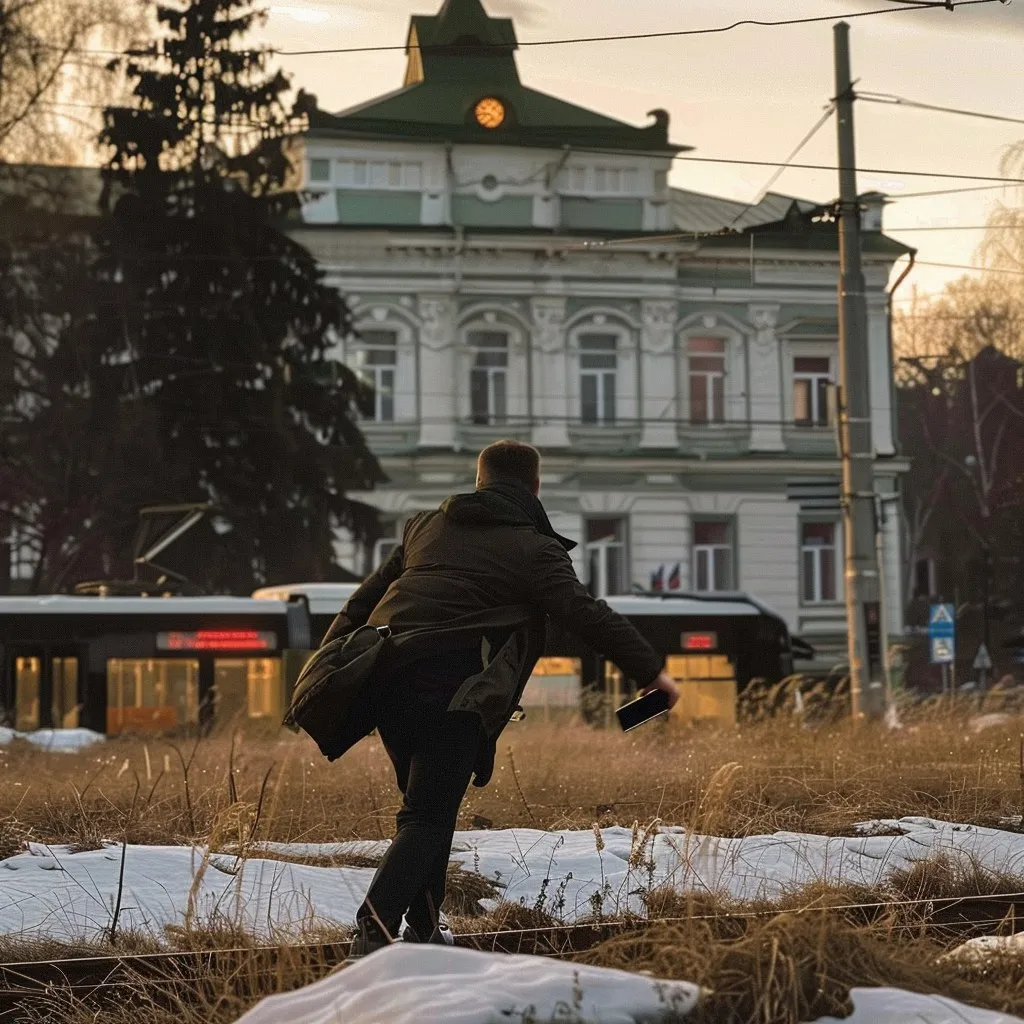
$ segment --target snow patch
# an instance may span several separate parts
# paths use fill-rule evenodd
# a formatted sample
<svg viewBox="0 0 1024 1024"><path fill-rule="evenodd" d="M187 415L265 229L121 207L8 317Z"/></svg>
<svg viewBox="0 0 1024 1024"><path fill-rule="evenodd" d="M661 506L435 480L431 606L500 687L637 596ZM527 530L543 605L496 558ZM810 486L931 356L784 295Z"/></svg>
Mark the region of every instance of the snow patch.
<svg viewBox="0 0 1024 1024"><path fill-rule="evenodd" d="M968 1006L951 999L933 995L922 995L891 988L851 989L854 1011L852 1015L841 1020L833 1017L822 1018L815 1024L1021 1024L1020 1018Z"/></svg>
<svg viewBox="0 0 1024 1024"><path fill-rule="evenodd" d="M19 732L6 727L0 727L0 746L7 746L16 740L24 741L42 749L55 752L72 753L101 742L107 738L102 734L84 728L62 729L44 729L28 732Z"/></svg>
<svg viewBox="0 0 1024 1024"><path fill-rule="evenodd" d="M237 1024L327 1024L380 1024L422 1024L426 1021L444 1021L450 1024L489 1024L559 1020L582 1024L656 1024L686 1017L695 1009L700 995L698 987L684 982L659 981L621 971L578 965L537 957L483 953L455 948L407 946L399 943L359 961L322 981L297 992L270 997L242 1017Z"/></svg>
<svg viewBox="0 0 1024 1024"><path fill-rule="evenodd" d="M827 837L797 833L731 838L698 835L673 826L649 835L620 827L601 829L599 845L593 831L544 832L528 829L456 833L452 861L494 883L504 899L542 908L567 923L592 914L644 913L643 893L656 888L719 893L743 900L773 899L811 883L878 885L896 870L939 856L971 860L993 871L1024 874L1024 834L913 817L864 823L853 837ZM350 926L374 873L373 868L289 863L288 858L379 858L389 846L385 841L323 844L264 843L244 859L191 847L127 847L120 928L156 933L185 919L196 874L204 870L193 895L192 919L227 918L262 938L286 938L314 925ZM42 935L64 940L102 938L117 899L121 846L72 854L68 848L32 844L28 851L0 862L0 933Z"/></svg>

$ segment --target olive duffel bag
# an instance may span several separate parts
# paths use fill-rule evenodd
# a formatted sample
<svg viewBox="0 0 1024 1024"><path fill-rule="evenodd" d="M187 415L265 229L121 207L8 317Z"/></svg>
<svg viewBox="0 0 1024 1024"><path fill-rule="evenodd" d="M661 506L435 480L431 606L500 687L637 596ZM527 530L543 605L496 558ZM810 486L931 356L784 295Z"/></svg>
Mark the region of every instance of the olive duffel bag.
<svg viewBox="0 0 1024 1024"><path fill-rule="evenodd" d="M282 723L293 732L305 731L317 744L324 755L333 762L376 727L364 694L372 683L374 670L391 637L391 628L365 626L322 647L308 660L298 677L290 706Z"/></svg>

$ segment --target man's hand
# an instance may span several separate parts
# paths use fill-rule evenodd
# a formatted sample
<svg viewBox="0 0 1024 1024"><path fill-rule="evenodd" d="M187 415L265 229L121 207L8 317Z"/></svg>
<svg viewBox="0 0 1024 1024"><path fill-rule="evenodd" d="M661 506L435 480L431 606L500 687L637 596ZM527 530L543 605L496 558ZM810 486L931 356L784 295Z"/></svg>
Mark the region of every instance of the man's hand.
<svg viewBox="0 0 1024 1024"><path fill-rule="evenodd" d="M678 687L672 677L663 671L651 685L647 689L643 691L643 696L658 690L664 691L668 696L669 708L671 710L678 701L680 694Z"/></svg>

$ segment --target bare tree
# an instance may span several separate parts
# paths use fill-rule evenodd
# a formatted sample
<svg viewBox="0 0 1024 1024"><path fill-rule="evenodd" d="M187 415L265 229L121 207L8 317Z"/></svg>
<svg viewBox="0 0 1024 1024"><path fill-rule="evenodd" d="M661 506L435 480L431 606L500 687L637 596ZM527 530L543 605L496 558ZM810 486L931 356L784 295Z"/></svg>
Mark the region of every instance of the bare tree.
<svg viewBox="0 0 1024 1024"><path fill-rule="evenodd" d="M143 9L138 0L0 0L0 163L53 163L81 159L92 145L100 127L103 104L114 96L118 87L117 77L107 69L111 51L123 49L142 25Z"/></svg>

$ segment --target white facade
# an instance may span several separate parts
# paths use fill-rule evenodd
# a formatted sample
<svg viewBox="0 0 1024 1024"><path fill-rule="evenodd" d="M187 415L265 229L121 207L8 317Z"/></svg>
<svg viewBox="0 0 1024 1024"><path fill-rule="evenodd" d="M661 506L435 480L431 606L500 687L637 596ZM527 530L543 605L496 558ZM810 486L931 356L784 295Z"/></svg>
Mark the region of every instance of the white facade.
<svg viewBox="0 0 1024 1024"><path fill-rule="evenodd" d="M557 530L580 542L576 562L581 578L610 593L651 588L656 579L676 590L744 590L776 610L832 664L846 650L838 460L829 391L838 378L836 225L821 206L773 194L750 206L668 187L674 155L662 112L650 128L632 128L527 89L517 79L511 23L487 18L476 0L450 0L436 18L413 18L406 88L340 115L316 114L305 142L306 224L294 232L347 297L356 317L357 334L340 342L338 354L377 388L374 417L362 424L390 482L362 498L381 509L385 536L367 552L339 539L341 561L356 572L371 570L399 540L404 520L474 486L476 454L488 443L506 436L531 441L544 453L543 498ZM869 295L871 390L878 493L895 495L906 466L896 453L887 287L891 266L903 250L881 234L881 197L865 197L865 266ZM891 521L881 530L889 635L903 634L900 532ZM834 490L833 508L817 510L794 489L811 480ZM479 105L507 110L505 127L472 122ZM483 46L461 82L458 63L475 38ZM417 40L430 37L435 48L422 65ZM437 104L452 103L447 122Z"/></svg>

